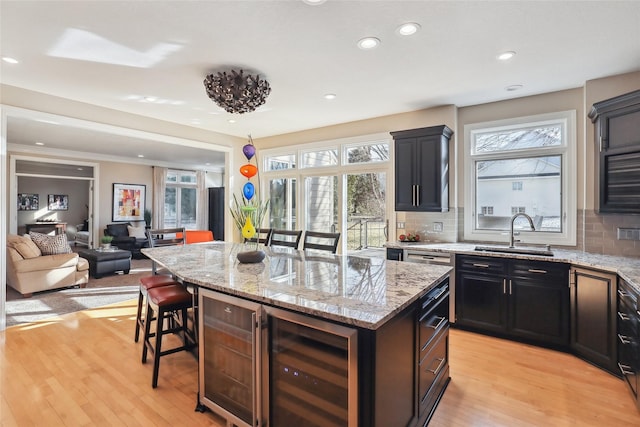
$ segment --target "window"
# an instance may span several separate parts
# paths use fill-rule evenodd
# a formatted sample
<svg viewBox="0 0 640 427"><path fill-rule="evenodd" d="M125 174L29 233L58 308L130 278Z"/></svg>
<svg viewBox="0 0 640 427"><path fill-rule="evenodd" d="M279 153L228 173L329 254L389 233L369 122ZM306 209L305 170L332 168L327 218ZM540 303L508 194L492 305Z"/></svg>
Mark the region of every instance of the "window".
<svg viewBox="0 0 640 427"><path fill-rule="evenodd" d="M389 207L387 197L387 174L391 172L390 151L390 135L374 135L335 141L321 142L262 151L263 172L261 177L269 191L269 216L264 225L274 228L297 229L333 232L341 232L340 251L378 247L382 248L387 239L387 214ZM301 165L296 169L295 164Z"/></svg>
<svg viewBox="0 0 640 427"><path fill-rule="evenodd" d="M168 228L179 227L184 227L187 229L197 229L196 219L197 205L197 181L196 172L192 171L167 170L165 196L164 227Z"/></svg>
<svg viewBox="0 0 640 427"><path fill-rule="evenodd" d="M575 245L576 200L575 131L575 112L570 111L465 126L465 171L469 172L465 180L465 226L464 235L466 240L504 241L503 233L509 229L511 216L518 213L525 213L532 217L536 226L536 233L529 233L522 239L529 243L550 243Z"/></svg>
<svg viewBox="0 0 640 427"><path fill-rule="evenodd" d="M483 216L484 215L493 215L493 206L483 206L481 210Z"/></svg>

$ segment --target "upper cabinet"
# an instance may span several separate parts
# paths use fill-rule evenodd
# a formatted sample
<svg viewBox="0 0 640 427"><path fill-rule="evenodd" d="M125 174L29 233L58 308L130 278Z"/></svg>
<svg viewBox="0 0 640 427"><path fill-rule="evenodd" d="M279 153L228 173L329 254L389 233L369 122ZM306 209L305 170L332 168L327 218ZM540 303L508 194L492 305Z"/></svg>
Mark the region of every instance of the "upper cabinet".
<svg viewBox="0 0 640 427"><path fill-rule="evenodd" d="M420 211L443 212L448 211L449 207L448 169L449 157L449 142L453 131L445 125L429 127L395 132L391 132L395 142L395 211Z"/></svg>
<svg viewBox="0 0 640 427"><path fill-rule="evenodd" d="M595 141L599 156L597 164L599 179L599 183L596 187L596 198L598 202L599 211L603 213L640 213L640 89L620 96L599 102L594 104L588 116L595 125Z"/></svg>

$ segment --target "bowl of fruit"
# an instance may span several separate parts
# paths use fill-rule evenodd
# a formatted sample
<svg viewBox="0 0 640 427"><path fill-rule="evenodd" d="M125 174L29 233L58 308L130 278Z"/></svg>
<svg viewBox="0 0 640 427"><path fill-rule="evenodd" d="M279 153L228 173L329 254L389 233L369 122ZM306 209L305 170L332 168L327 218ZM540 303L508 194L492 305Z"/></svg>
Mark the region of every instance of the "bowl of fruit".
<svg viewBox="0 0 640 427"><path fill-rule="evenodd" d="M416 242L420 241L420 237L418 234L414 234L408 233L406 234L401 234L399 237L400 242Z"/></svg>

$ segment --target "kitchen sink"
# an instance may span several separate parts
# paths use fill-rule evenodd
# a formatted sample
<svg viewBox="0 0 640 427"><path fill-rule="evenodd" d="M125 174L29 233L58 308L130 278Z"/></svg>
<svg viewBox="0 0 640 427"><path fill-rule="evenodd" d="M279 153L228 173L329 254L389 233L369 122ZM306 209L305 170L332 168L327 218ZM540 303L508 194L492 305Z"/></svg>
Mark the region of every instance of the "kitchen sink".
<svg viewBox="0 0 640 427"><path fill-rule="evenodd" d="M477 246L473 249L477 251L509 253L529 255L550 256L554 256L553 252L549 249L535 248L518 247L496 246Z"/></svg>

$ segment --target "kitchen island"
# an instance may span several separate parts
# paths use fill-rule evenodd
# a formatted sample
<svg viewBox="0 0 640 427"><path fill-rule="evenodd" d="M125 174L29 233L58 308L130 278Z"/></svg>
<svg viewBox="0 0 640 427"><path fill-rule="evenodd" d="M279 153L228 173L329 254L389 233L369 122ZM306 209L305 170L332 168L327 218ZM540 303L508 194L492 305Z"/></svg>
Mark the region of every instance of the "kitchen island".
<svg viewBox="0 0 640 427"><path fill-rule="evenodd" d="M448 278L451 268L444 266L423 266L379 259L304 252L285 248L265 247L266 259L259 264L239 264L236 258L237 252L250 249L241 244L215 242L142 250L145 254L186 283L194 284L198 290L199 322L199 403L220 414L236 425L337 425L360 426L422 425L429 419L448 383Z"/></svg>

